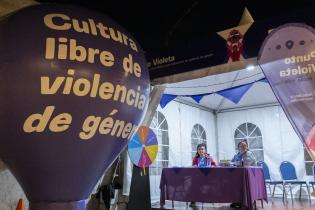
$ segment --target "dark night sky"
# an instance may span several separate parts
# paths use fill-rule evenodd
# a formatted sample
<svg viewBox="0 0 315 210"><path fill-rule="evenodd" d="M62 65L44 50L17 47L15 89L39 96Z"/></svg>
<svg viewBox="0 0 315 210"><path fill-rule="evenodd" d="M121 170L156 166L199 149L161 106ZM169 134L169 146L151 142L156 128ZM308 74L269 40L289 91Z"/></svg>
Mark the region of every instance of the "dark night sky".
<svg viewBox="0 0 315 210"><path fill-rule="evenodd" d="M128 30L137 40L145 51L161 49L168 46L174 46L183 44L194 37L203 36L236 26L239 22L241 16L245 7L247 7L255 21L262 20L298 9L315 5L315 1L307 1L303 0L295 1L277 1L276 6L274 1L244 0L222 0L218 1L210 0L169 0L159 1L155 0L139 1L97 0L40 0L37 2L51 2L68 3L86 7L100 11L113 19Z"/></svg>

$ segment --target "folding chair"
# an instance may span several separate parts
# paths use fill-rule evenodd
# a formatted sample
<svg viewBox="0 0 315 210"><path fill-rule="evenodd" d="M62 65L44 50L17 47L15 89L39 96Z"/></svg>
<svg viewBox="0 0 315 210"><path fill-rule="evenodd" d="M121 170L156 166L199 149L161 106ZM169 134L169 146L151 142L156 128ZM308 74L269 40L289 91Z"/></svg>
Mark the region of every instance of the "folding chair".
<svg viewBox="0 0 315 210"><path fill-rule="evenodd" d="M311 185L313 190L314 191L315 191L314 187L315 183L315 163L314 163L312 168L314 179L313 181L309 181L309 185Z"/></svg>
<svg viewBox="0 0 315 210"><path fill-rule="evenodd" d="M262 167L264 175L266 186L269 190L269 195L270 193L271 197L274 197L275 189L277 185L279 185L283 186L283 181L276 181L272 180L270 174L268 165L263 161L258 161L257 164L258 166ZM273 191L271 191L271 187L272 185L274 186L273 189Z"/></svg>
<svg viewBox="0 0 315 210"><path fill-rule="evenodd" d="M294 166L291 162L287 161L283 161L280 165L280 171L283 181L283 190L286 197L286 192L285 188L288 184L289 188L292 202L293 203L292 185L300 185L300 191L299 198L301 201L301 190L304 184L307 189L308 197L310 202L310 193L308 185L306 181L302 181L297 179L296 170Z"/></svg>

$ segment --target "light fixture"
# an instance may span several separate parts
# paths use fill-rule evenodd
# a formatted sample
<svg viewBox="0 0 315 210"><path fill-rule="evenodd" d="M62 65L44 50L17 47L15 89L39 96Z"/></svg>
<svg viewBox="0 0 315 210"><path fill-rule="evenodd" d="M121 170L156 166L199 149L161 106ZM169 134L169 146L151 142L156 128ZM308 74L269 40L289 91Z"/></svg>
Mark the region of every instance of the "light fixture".
<svg viewBox="0 0 315 210"><path fill-rule="evenodd" d="M254 70L255 66L251 65L250 65L245 68L249 71L250 71Z"/></svg>

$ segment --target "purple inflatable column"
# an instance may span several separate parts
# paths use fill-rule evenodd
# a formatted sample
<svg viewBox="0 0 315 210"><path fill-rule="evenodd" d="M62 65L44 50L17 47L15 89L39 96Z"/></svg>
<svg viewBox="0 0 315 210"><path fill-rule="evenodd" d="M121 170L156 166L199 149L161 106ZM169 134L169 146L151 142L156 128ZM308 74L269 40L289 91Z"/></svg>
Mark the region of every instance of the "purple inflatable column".
<svg viewBox="0 0 315 210"><path fill-rule="evenodd" d="M142 121L148 105L149 97L149 76L143 50L131 35L114 21L100 13L83 8L69 5L43 4L25 8L0 19L0 157L19 182L30 202L30 210L85 210L85 201L89 196L100 177L127 145L137 127Z"/></svg>

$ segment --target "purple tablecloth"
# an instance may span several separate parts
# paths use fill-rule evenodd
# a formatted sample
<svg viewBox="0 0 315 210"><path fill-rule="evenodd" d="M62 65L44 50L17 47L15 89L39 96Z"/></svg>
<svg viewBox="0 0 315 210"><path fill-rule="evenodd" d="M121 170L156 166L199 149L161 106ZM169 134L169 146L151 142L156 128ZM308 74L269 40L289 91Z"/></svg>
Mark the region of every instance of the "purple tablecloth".
<svg viewBox="0 0 315 210"><path fill-rule="evenodd" d="M161 191L160 198L161 206L165 205L165 200L186 201L191 201L207 203L224 203L239 202L243 203L244 208L249 210L253 209L253 204L254 200L264 199L267 202L267 196L264 177L262 169L257 167L243 168L237 168L233 167L223 168L218 167L214 168L164 168L162 172L160 186Z"/></svg>

